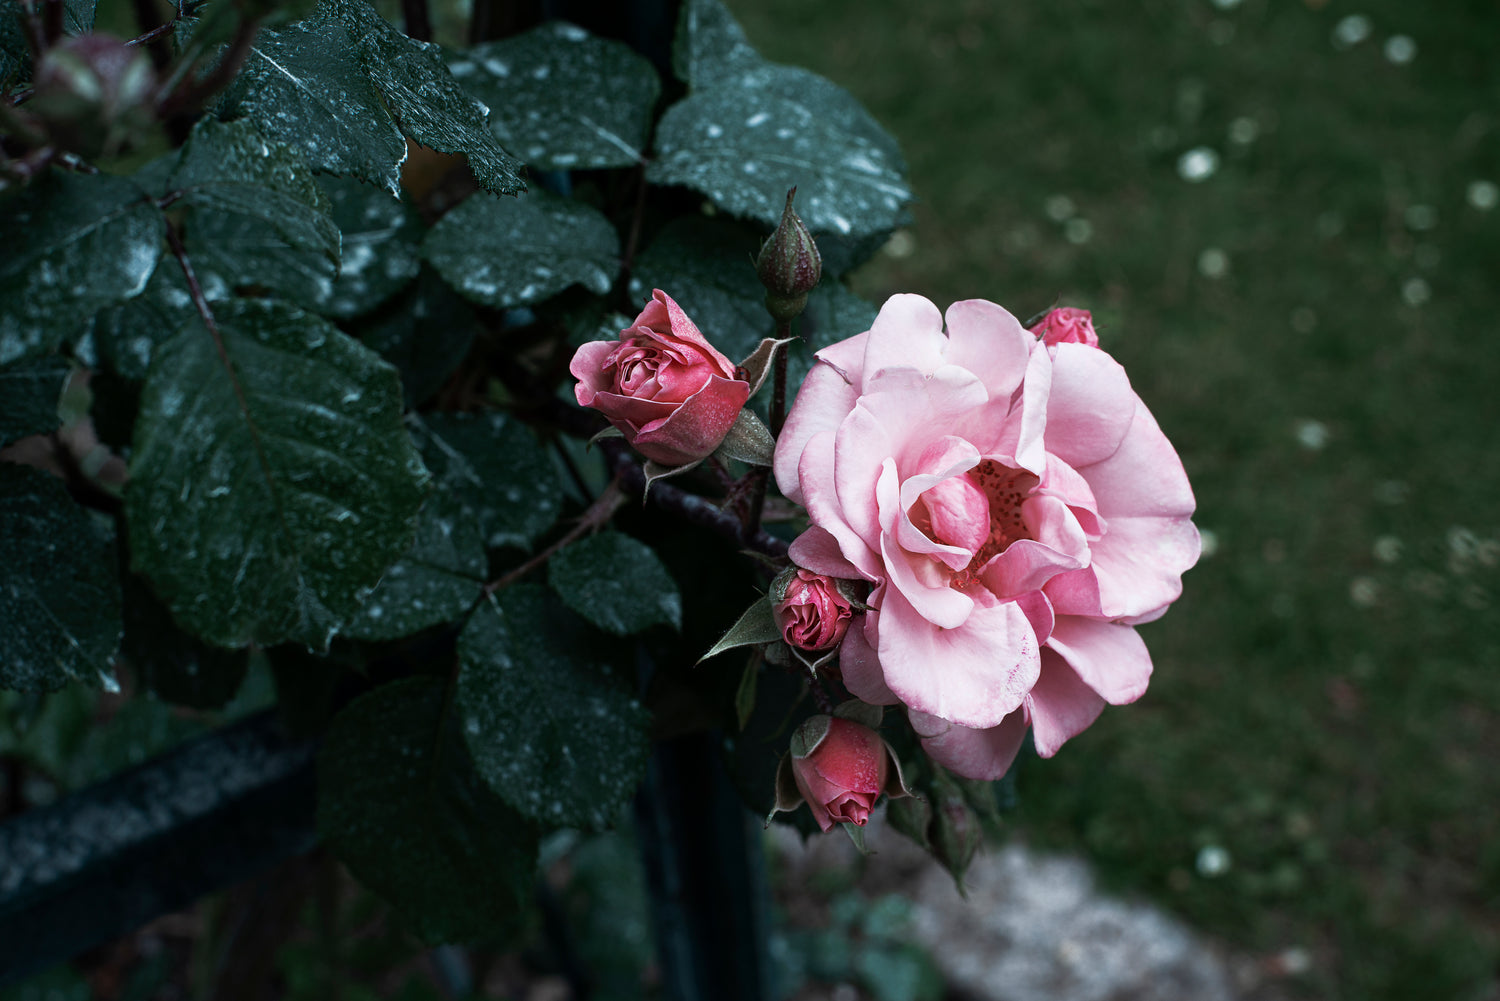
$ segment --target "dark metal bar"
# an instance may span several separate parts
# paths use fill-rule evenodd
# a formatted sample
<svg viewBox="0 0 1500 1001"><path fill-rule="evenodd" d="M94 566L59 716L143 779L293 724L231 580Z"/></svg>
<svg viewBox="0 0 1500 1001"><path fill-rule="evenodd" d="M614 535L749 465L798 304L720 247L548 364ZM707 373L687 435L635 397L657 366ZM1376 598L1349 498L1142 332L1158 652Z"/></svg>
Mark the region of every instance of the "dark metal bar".
<svg viewBox="0 0 1500 1001"><path fill-rule="evenodd" d="M169 753L44 808L35 809L0 825L0 986L14 982L132 930L155 917L185 907L203 895L253 876L281 860L311 850L315 841L314 743L290 741L273 711L268 711L188 742Z"/></svg>

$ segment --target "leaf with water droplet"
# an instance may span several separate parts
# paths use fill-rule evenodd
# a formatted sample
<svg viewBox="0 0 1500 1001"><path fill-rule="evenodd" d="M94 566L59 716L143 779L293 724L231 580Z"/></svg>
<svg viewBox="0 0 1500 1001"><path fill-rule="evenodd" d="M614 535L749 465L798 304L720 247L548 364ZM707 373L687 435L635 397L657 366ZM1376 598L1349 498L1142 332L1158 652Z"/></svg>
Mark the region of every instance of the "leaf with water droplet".
<svg viewBox="0 0 1500 1001"><path fill-rule="evenodd" d="M543 301L577 283L601 295L608 291L619 268L619 239L612 225L600 212L584 203L539 191L510 200L476 194L443 217L431 230L423 245L423 255L457 291L477 303L498 308L526 305Z"/></svg>
<svg viewBox="0 0 1500 1001"><path fill-rule="evenodd" d="M600 656L606 648L590 641L591 630L543 587L514 584L479 606L458 640L460 670L456 700L459 714L481 720L481 732L466 738L478 770L492 789L525 815L549 826L605 827L630 800L645 771L649 717L615 673L610 673Z"/></svg>
<svg viewBox="0 0 1500 1001"><path fill-rule="evenodd" d="M124 633L121 650L124 658L144 685L163 702L204 710L220 709L234 697L244 680L249 666L249 653L245 650L226 650L210 646L183 631L172 618L170 613L139 576L129 573L123 580L123 605Z"/></svg>
<svg viewBox="0 0 1500 1001"><path fill-rule="evenodd" d="M579 540L563 548L548 561L548 582L570 607L598 627L619 636L632 634L661 623L681 628L681 598L676 584L658 556L647 545L618 532L606 531Z"/></svg>
<svg viewBox="0 0 1500 1001"><path fill-rule="evenodd" d="M317 182L332 203L332 218L342 234L340 271L327 296L315 308L323 314L345 319L364 314L390 299L416 277L420 267L419 246L423 229L420 216L414 207L379 188L348 178L322 177Z"/></svg>
<svg viewBox="0 0 1500 1001"><path fill-rule="evenodd" d="M179 623L209 642L228 647L293 640L323 650L337 627L357 611L363 596L410 545L429 476L401 423L400 391L394 368L323 320L278 302L234 299L217 306L218 339L194 320L158 348L141 398L126 499L133 568L147 577Z"/></svg>
<svg viewBox="0 0 1500 1001"><path fill-rule="evenodd" d="M529 549L535 540L557 521L562 481L553 458L526 425L500 413L484 415L434 414L427 419L427 426L437 452L429 453L437 482L460 495L463 503L478 517L488 547L511 547Z"/></svg>
<svg viewBox="0 0 1500 1001"><path fill-rule="evenodd" d="M450 61L449 67L466 91L491 107L490 126L501 143L538 169L594 169L635 165L642 160L660 84L650 63L621 42L599 38L569 23L552 21L516 37L479 45Z"/></svg>
<svg viewBox="0 0 1500 1001"><path fill-rule="evenodd" d="M0 256L0 365L52 352L63 338L77 333L97 310L137 295L147 284L160 258L165 229L161 213L139 187L126 178L102 174L86 175L51 171L16 194L0 200L0 232L6 235L6 252Z"/></svg>
<svg viewBox="0 0 1500 1001"><path fill-rule="evenodd" d="M493 793L477 775L460 735L456 714L446 705L444 682L430 677L411 677L383 686L354 701L335 718L318 759L318 833L358 879L392 904L418 935L429 944L513 932L534 880L538 839L532 827Z"/></svg>
<svg viewBox="0 0 1500 1001"><path fill-rule="evenodd" d="M120 592L111 540L71 498L58 478L31 467L0 461L0 622L6 623L0 641L0 687L29 691L51 691L75 680L91 680L108 667L121 635Z"/></svg>

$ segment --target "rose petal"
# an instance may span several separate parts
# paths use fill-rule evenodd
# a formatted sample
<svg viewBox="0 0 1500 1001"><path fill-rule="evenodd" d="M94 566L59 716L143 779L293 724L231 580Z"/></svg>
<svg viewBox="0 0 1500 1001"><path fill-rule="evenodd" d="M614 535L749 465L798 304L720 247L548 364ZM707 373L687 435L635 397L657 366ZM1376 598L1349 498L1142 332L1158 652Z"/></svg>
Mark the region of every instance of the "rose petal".
<svg viewBox="0 0 1500 1001"><path fill-rule="evenodd" d="M845 382L835 369L823 364L815 364L804 380L777 442L774 458L774 468L778 486L786 497L796 503L803 503L798 467L807 443L814 435L824 431L835 431L852 410L859 395L856 387Z"/></svg>
<svg viewBox="0 0 1500 1001"><path fill-rule="evenodd" d="M1038 754L1044 758L1053 756L1067 740L1086 729L1102 712L1105 700L1085 684L1061 656L1051 650L1043 650L1041 674L1026 699L1033 730L1033 738Z"/></svg>
<svg viewBox="0 0 1500 1001"><path fill-rule="evenodd" d="M863 578L870 580L875 579L873 574L861 569L844 557L837 540L826 530L818 526L811 526L794 540L789 547L789 555L794 564L820 574L849 579Z"/></svg>
<svg viewBox="0 0 1500 1001"><path fill-rule="evenodd" d="M870 391L868 383L886 369L914 368L927 375L944 365L943 354L948 339L943 334L943 316L930 300L916 294L900 294L890 297L882 307L870 331L863 358L863 390Z"/></svg>
<svg viewBox="0 0 1500 1001"><path fill-rule="evenodd" d="M1109 704L1120 705L1135 701L1146 691L1152 671L1152 663L1146 645L1135 629L1128 626L1075 616L1062 616L1057 620L1047 646L1058 653L1084 682Z"/></svg>
<svg viewBox="0 0 1500 1001"><path fill-rule="evenodd" d="M1045 440L1047 450L1076 468L1106 459L1118 449L1130 426L1138 403L1123 367L1104 351L1081 344L1063 343L1053 349L1052 377L1047 405Z"/></svg>
<svg viewBox="0 0 1500 1001"><path fill-rule="evenodd" d="M946 362L974 373L983 382L992 399L1007 398L1021 383L1035 340L1012 314L995 303L977 299L957 302L948 307L945 315L949 340L944 356Z"/></svg>
<svg viewBox="0 0 1500 1001"><path fill-rule="evenodd" d="M713 376L703 388L680 404L669 417L643 425L631 444L646 457L665 465L681 465L702 459L718 446L734 423L748 398L749 387L747 382Z"/></svg>
<svg viewBox="0 0 1500 1001"><path fill-rule="evenodd" d="M983 729L960 727L940 718L915 711L909 711L908 715L915 730L922 738L923 749L935 761L961 777L985 781L995 781L1003 778L1013 762L1024 740L1028 724L1023 711L1018 710L1005 717L997 726Z"/></svg>
<svg viewBox="0 0 1500 1001"><path fill-rule="evenodd" d="M888 587L883 599L877 635L877 651L887 686L908 706L974 729L994 726L1021 705L1040 670L1038 644L1026 615L1015 602L998 603L980 590L986 601L976 601L970 615L959 627L943 629L919 613L900 591Z"/></svg>
<svg viewBox="0 0 1500 1001"><path fill-rule="evenodd" d="M1169 518L1186 518L1194 512L1195 502L1182 462L1144 404L1136 398L1133 420L1119 446L1106 460L1086 466L1075 466L1088 482L1096 499L1099 513L1106 518L1151 516Z"/></svg>
<svg viewBox="0 0 1500 1001"><path fill-rule="evenodd" d="M845 687L860 700L875 705L897 704L901 700L886 686L877 654L867 635L878 631L878 611L866 612L864 624L856 622L846 633L839 652L839 669ZM872 603L878 596L872 593Z"/></svg>
<svg viewBox="0 0 1500 1001"><path fill-rule="evenodd" d="M603 370L605 361L618 346L618 342L602 341L584 343L576 351L570 362L569 371L580 382L574 389L579 404L586 407L592 406L595 394L614 389L613 378Z"/></svg>
<svg viewBox="0 0 1500 1001"><path fill-rule="evenodd" d="M872 580L884 580L885 574L879 557L844 520L833 482L834 465L833 454L835 435L833 431L822 431L809 439L800 463L799 478L802 485L803 501L812 522L832 535L844 557L860 569L863 575Z"/></svg>
<svg viewBox="0 0 1500 1001"><path fill-rule="evenodd" d="M1202 545L1196 528L1185 518L1110 518L1107 534L1090 544L1091 567L1059 575L1046 583L1046 591L1060 613L1118 619L1153 616L1181 595L1183 572L1195 563Z"/></svg>

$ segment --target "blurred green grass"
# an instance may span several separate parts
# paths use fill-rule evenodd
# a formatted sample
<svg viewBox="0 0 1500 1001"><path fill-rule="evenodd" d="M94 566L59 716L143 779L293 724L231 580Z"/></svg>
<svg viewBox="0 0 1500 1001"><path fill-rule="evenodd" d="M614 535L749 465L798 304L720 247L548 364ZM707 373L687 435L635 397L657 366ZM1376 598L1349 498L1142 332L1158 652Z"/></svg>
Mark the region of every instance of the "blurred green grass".
<svg viewBox="0 0 1500 1001"><path fill-rule="evenodd" d="M902 141L918 196L914 226L856 278L856 289L876 302L895 291L918 291L938 301L990 297L1023 317L1061 300L1093 309L1104 339L1179 449L1199 497L1198 523L1214 541L1170 615L1143 630L1157 662L1151 692L1134 707L1113 710L1049 762L1029 762L1022 773L1019 829L1034 842L1085 850L1116 885L1150 893L1201 927L1269 957L1295 947L1312 960L1299 988L1323 998L1487 998L1500 962L1500 615L1500 463L1496 447L1500 416L1500 208L1481 208L1500 180L1500 6L1487 1L1434 4L1206 0L883 3L731 0L753 43L772 59L808 66L849 88ZM1196 183L1179 175L1180 157L1202 147L1217 155L1217 170ZM1334 42L1354 25L1363 16L1369 35L1351 45Z"/></svg>

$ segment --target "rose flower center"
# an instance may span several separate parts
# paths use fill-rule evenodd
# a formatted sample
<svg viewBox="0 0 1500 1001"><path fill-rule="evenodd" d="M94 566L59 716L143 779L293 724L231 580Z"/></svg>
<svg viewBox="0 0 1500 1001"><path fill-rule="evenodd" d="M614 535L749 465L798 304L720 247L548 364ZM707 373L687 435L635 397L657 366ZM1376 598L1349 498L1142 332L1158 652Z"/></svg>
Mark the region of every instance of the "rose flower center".
<svg viewBox="0 0 1500 1001"><path fill-rule="evenodd" d="M1022 504L1040 482L1035 475L986 459L964 475L945 482L924 493L923 500L927 502L929 535L937 541L973 549L974 554L967 566L954 575L951 586L962 588L975 580L986 563L1018 540L1032 538L1022 513ZM970 516L962 526L956 523L964 513Z"/></svg>

